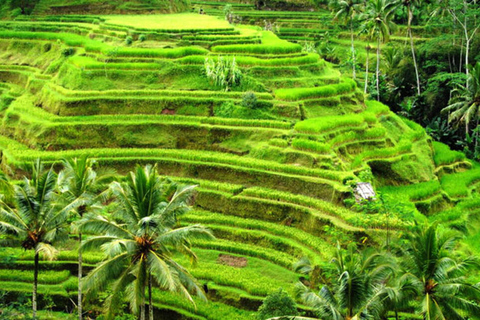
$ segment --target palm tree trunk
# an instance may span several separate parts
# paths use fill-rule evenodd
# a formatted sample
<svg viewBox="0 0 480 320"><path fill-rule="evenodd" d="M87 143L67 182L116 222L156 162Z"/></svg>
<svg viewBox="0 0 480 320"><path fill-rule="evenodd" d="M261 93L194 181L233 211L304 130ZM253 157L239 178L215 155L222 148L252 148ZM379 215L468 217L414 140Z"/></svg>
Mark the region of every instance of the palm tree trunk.
<svg viewBox="0 0 480 320"><path fill-rule="evenodd" d="M364 90L364 94L368 93L367 92L368 84L369 64L369 56L370 48L368 43L367 46L367 53L366 66L365 79Z"/></svg>
<svg viewBox="0 0 480 320"><path fill-rule="evenodd" d="M350 19L351 38L351 48L352 52L353 68L353 78L355 81L356 77L356 59L354 46L354 42L353 25L353 18Z"/></svg>
<svg viewBox="0 0 480 320"><path fill-rule="evenodd" d="M143 296L140 308L140 320L145 320L145 300Z"/></svg>
<svg viewBox="0 0 480 320"><path fill-rule="evenodd" d="M419 74L414 47L412 32L411 28L411 24L413 17L413 13L411 9L411 7L409 4L408 9L408 33L410 38L410 42L412 54L412 58L414 63L414 67L416 76L417 84L417 94L419 95L421 94L420 85Z"/></svg>
<svg viewBox="0 0 480 320"><path fill-rule="evenodd" d="M377 101L381 100L380 99L379 84L380 60L380 36L378 36L377 41L377 57L376 76L376 81L377 97Z"/></svg>
<svg viewBox="0 0 480 320"><path fill-rule="evenodd" d="M35 253L34 262L34 281L33 288L32 303L33 315L33 319L36 319L37 311L37 294L38 278L39 258L39 253L37 252Z"/></svg>
<svg viewBox="0 0 480 320"><path fill-rule="evenodd" d="M82 265L83 261L82 258L82 254L80 250L80 247L82 243L82 235L83 234L79 233L79 241L78 262L78 306L77 304L78 312L78 316L79 320L82 320L83 316L82 297L81 283L83 270L82 269Z"/></svg>
<svg viewBox="0 0 480 320"><path fill-rule="evenodd" d="M153 311L152 286L152 277L150 273L149 272L148 279L148 285L149 303L149 320L154 320L153 315Z"/></svg>

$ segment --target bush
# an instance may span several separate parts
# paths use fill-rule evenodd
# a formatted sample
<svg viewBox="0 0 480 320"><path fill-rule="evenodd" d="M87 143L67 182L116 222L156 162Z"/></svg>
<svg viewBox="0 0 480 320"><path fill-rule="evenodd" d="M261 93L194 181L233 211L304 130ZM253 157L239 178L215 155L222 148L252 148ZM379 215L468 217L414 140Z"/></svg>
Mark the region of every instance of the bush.
<svg viewBox="0 0 480 320"><path fill-rule="evenodd" d="M243 95L242 99L241 106L250 109L254 109L258 108L257 98L254 92L247 92Z"/></svg>
<svg viewBox="0 0 480 320"><path fill-rule="evenodd" d="M140 42L144 42L146 39L146 35L144 34L140 34L138 39Z"/></svg>
<svg viewBox="0 0 480 320"><path fill-rule="evenodd" d="M131 45L133 42L133 38L131 36L127 36L125 40L125 42L127 45Z"/></svg>
<svg viewBox="0 0 480 320"><path fill-rule="evenodd" d="M263 303L258 310L257 319L262 320L268 319L273 317L284 316L294 316L298 315L294 300L284 291L280 288L279 290L273 293L268 295L265 299Z"/></svg>

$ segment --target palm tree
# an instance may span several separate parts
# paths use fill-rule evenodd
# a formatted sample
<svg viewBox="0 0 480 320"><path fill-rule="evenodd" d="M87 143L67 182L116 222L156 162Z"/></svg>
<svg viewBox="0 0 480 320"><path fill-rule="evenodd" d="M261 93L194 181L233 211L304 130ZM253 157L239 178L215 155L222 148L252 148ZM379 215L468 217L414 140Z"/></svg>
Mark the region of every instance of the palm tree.
<svg viewBox="0 0 480 320"><path fill-rule="evenodd" d="M457 125L463 122L465 125L465 131L467 135L469 132L469 124L476 119L477 125L480 118L480 63L478 62L472 70L467 81L470 85L468 87L461 87L454 91L459 94L451 99L451 104L442 110L443 113L449 112L449 122L454 121Z"/></svg>
<svg viewBox="0 0 480 320"><path fill-rule="evenodd" d="M406 273L400 278L400 282L408 285L421 301L420 306L421 313L425 320L448 319L472 319L480 316L480 284L472 285L467 282L465 278L466 273L470 267L479 268L478 261L471 257L460 260L453 256L451 252L455 249L456 238L442 233L437 230L437 224L417 229L406 235L407 245L403 250L404 256L403 262Z"/></svg>
<svg viewBox="0 0 480 320"><path fill-rule="evenodd" d="M78 159L65 159L62 161L63 165L63 169L58 176L58 184L64 200L67 203L74 204L74 210L81 219L91 208L96 202L95 189L98 181L97 174L93 168L95 161L86 157L82 157ZM83 318L82 289L80 284L83 275L82 264L82 254L79 249L78 256L78 279L79 283L78 292L78 304L77 304L79 320ZM82 233L78 231L79 248L82 243Z"/></svg>
<svg viewBox="0 0 480 320"><path fill-rule="evenodd" d="M5 238L14 244L19 244L26 250L34 250L34 275L32 300L33 318L36 319L37 307L37 292L39 261L40 254L49 259L53 259L57 252L53 245L54 241L65 241L68 237L68 233L66 222L71 206L59 206L57 201L58 197L56 191L56 175L52 168L44 172L41 162L38 159L33 168L32 179L24 178L22 185L14 185L14 205L11 206L3 201L3 196L0 202L0 230Z"/></svg>
<svg viewBox="0 0 480 320"><path fill-rule="evenodd" d="M128 175L125 183L113 182L110 188L117 206L110 217L91 215L86 217L80 226L81 231L99 234L86 240L82 245L82 250L101 247L105 251L107 258L84 278L83 286L87 294L94 294L99 290L103 290L112 281L111 294L106 303L108 318L112 318L114 312L125 296L129 300L131 309L141 320L145 320L145 290L148 285L149 309L149 319L153 320L152 286L157 285L160 289L178 292L192 302L191 292L205 299L204 294L194 279L186 269L173 260L172 253L179 252L186 255L196 262L197 257L190 248L190 240L214 238L209 230L199 225L193 225L174 229L178 216L188 211L193 198L195 186L179 186L167 180L163 180L157 175L156 167L147 166L143 168L139 167Z"/></svg>
<svg viewBox="0 0 480 320"><path fill-rule="evenodd" d="M390 29L392 24L391 19L395 6L395 2L388 0L370 0L367 4L366 9L361 18L364 22L363 25L363 29L368 31L373 38L374 35L377 39L377 55L376 78L377 100L380 100L379 82L380 64L380 54L381 50L380 45L389 41L390 35Z"/></svg>
<svg viewBox="0 0 480 320"><path fill-rule="evenodd" d="M420 85L419 74L416 58L414 47L413 37L411 28L411 24L413 19L413 8L421 8L422 4L422 1L418 0L400 0L399 5L405 7L407 10L408 19L407 26L407 31L410 42L412 57L413 60L416 77L417 85L417 94L420 95L421 93Z"/></svg>
<svg viewBox="0 0 480 320"><path fill-rule="evenodd" d="M354 44L354 29L353 24L355 16L360 10L359 3L360 5L360 0L342 0L338 1L334 0L331 5L335 7L336 12L334 20L340 19L338 18L343 17L345 24L349 24L351 36L351 47L353 63L353 79L356 79L356 60Z"/></svg>
<svg viewBox="0 0 480 320"><path fill-rule="evenodd" d="M350 246L347 254L345 255L338 245L336 255L332 261L335 271L332 285L324 285L317 294L300 282L296 287L297 296L307 305L313 307L318 313L321 319L332 319L336 320L345 319L362 319L373 318L377 319L387 311L385 308L386 301L395 299L396 291L392 288L386 286L385 284L393 273L393 269L390 264L385 260L383 255L364 251L362 254L356 252L354 247Z"/></svg>

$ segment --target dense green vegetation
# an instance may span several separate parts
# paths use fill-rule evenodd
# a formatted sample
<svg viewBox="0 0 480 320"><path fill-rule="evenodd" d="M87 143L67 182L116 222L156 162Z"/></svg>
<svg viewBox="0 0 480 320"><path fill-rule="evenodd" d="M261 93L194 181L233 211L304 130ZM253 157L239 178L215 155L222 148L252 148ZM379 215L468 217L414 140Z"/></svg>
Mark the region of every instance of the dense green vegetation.
<svg viewBox="0 0 480 320"><path fill-rule="evenodd" d="M24 2L11 0L0 4L0 139L0 195L0 317L27 319L33 308L41 319L94 318L139 319L261 319L299 314L305 318L336 319L477 319L479 311L479 234L478 93L480 86L480 62L476 55L478 3L465 0L433 1L354 0L324 1L286 0L239 3L163 1L40 0ZM355 201L356 183L370 182L377 193L376 200Z"/></svg>

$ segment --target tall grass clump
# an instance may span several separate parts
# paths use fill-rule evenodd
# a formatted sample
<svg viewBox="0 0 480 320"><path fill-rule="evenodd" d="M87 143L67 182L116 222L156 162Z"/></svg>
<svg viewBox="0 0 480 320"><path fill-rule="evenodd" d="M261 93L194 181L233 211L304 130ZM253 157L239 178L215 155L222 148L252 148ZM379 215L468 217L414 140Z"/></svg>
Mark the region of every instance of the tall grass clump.
<svg viewBox="0 0 480 320"><path fill-rule="evenodd" d="M240 84L242 77L242 73L236 62L235 57L234 56L231 60L223 57L219 57L216 61L207 57L204 63L205 71L207 78L217 86L224 88L226 92L231 88L235 86Z"/></svg>

